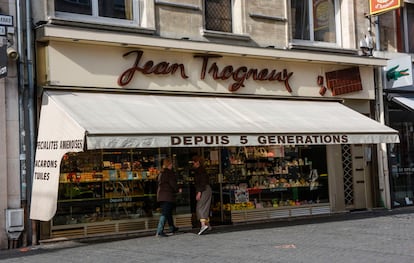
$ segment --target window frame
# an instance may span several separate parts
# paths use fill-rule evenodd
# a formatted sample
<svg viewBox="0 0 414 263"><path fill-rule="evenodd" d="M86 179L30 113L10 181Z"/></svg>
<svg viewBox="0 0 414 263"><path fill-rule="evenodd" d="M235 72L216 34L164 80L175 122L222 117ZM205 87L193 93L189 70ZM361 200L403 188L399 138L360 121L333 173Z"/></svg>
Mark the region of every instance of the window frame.
<svg viewBox="0 0 414 263"><path fill-rule="evenodd" d="M292 37L291 40L292 44L295 44L307 46L328 47L336 48L340 46L342 41L341 36L342 36L341 27L341 19L340 0L333 0L334 4L335 20L335 34L336 40L335 42L315 41L314 38L314 26L313 5L312 0L302 0L304 1L308 1L309 10L309 17L310 33L309 31L310 36L310 40L298 39L293 38L293 32L291 32Z"/></svg>
<svg viewBox="0 0 414 263"><path fill-rule="evenodd" d="M91 0L92 10L92 15L88 15L68 12L56 11L56 8L54 6L54 13L56 18L62 19L79 22L85 22L89 23L109 25L124 26L140 26L140 0L132 0L132 7L133 19L131 20L124 19L114 18L99 16L99 9L98 0Z"/></svg>
<svg viewBox="0 0 414 263"><path fill-rule="evenodd" d="M205 2L209 0L204 0L203 3L203 30L207 32L215 32L219 34L221 33L224 34L236 35L240 35L244 34L243 22L243 18L242 14L243 14L244 5L243 0L230 0L231 16L231 32L223 31L219 31L208 29L206 29L206 6Z"/></svg>
<svg viewBox="0 0 414 263"><path fill-rule="evenodd" d="M410 41L409 43L410 36L409 38L410 32L410 27L411 29L413 25L410 26L408 22L408 6L410 6L414 11L414 1L405 1L405 5L403 9L403 24L404 30L403 34L404 42L404 52L407 53L411 53L410 54L414 53L414 49L410 52ZM414 41L413 39L411 44L413 45L411 46L414 46ZM413 22L414 25L414 19L412 18L411 18Z"/></svg>
<svg viewBox="0 0 414 263"><path fill-rule="evenodd" d="M206 2L209 0L204 0L203 3L203 8L204 12L203 13L204 21L203 26L204 30L214 32L218 32L222 33L231 34L234 32L234 13L233 15L234 8L233 3L234 5L234 0L227 0L225 1L230 1L230 12L231 28L231 32L218 30L208 29L207 28L207 6Z"/></svg>

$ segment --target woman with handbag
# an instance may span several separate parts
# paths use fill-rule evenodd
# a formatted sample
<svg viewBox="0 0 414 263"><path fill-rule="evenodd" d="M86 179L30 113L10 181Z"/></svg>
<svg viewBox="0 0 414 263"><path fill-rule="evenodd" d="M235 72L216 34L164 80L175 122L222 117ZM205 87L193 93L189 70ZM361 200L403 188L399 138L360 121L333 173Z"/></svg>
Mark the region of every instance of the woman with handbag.
<svg viewBox="0 0 414 263"><path fill-rule="evenodd" d="M196 198L197 203L196 204L196 213L197 217L200 221L201 225L200 232L199 230L198 235L203 234L206 230L210 230L211 228L209 221L210 208L212 196L212 190L209 184L209 178L203 165L203 159L199 156L193 156L193 166L195 174L194 180L195 184Z"/></svg>

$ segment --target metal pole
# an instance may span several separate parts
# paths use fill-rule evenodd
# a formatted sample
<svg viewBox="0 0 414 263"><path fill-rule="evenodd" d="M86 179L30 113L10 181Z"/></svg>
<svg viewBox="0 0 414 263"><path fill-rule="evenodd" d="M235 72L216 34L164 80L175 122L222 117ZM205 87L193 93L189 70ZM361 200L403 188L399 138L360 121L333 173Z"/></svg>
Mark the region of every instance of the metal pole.
<svg viewBox="0 0 414 263"><path fill-rule="evenodd" d="M380 185L381 195L383 202L385 208L391 209L390 186L387 151L387 147L385 143L381 143L377 148L378 162L378 169ZM383 70L380 66L379 68L377 68L375 73L376 77L375 77L377 89L376 98L377 102L376 105L376 109L377 119L381 124L385 124L384 111L383 90L385 82L383 76ZM380 39L379 20L378 16L375 16L375 44L375 48L378 52L380 49Z"/></svg>
<svg viewBox="0 0 414 263"><path fill-rule="evenodd" d="M23 19L22 14L23 7L21 1L17 0L16 3L17 49L19 55L17 63L18 77L18 93L19 115L19 127L20 141L19 145L20 149L19 155L20 165L20 183L21 199L23 208L27 211L27 178L29 174L28 168L27 157L27 151L29 146L26 135L26 129L27 131L25 108L26 95L27 95L25 87L24 50L24 39L23 35L24 29L22 23ZM31 235L32 228L29 222L28 214L29 213L25 212L25 230L23 233L23 246L27 246L29 241L28 239Z"/></svg>

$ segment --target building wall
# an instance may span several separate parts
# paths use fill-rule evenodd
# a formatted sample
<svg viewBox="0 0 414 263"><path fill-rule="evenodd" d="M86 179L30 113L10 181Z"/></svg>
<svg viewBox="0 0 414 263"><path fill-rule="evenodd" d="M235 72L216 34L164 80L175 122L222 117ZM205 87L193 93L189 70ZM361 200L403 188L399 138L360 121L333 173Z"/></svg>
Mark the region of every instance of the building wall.
<svg viewBox="0 0 414 263"><path fill-rule="evenodd" d="M0 249L8 249L8 238L5 227L5 210L9 208L21 208L20 181L19 141L19 114L18 91L18 85L17 66L16 61L9 61L8 66L8 74L6 78L0 80L0 168L0 245ZM11 15L15 18L16 16L15 1L0 1L0 13L6 15ZM10 39L16 42L15 35L10 35ZM12 46L16 49L16 43ZM13 24L16 25L16 20Z"/></svg>
<svg viewBox="0 0 414 263"><path fill-rule="evenodd" d="M37 29L38 85L43 86L63 86L113 88L118 88L116 79L126 66L121 54L134 49L145 49L145 61L150 59L157 63L161 61L170 61L176 63L188 63L189 68L199 68L194 62L193 55L198 52L208 52L225 54L220 61L223 65L232 65L236 68L242 65L265 68L294 68L298 73L298 78L292 84L295 91L294 96L317 97L319 88L316 84L315 76L330 71L349 67L342 59L350 59L360 67L364 91L343 96L346 105L364 114L372 115L368 102L375 99L374 66L363 63L353 54L349 56L335 56L334 60L323 63L319 61L307 61L307 57L313 54L311 47L303 52L302 58L298 59L283 58L276 60L270 53L263 54L262 50L287 50L298 48L292 45L290 29L294 18L290 17L290 1L286 0L237 0L233 2L238 11L235 15L234 34L218 34L203 30L203 17L204 9L202 0L140 0L141 19L138 28L123 28L119 32L116 27L94 24L73 23L57 18L54 13L53 1L33 0L34 24L47 24ZM347 52L353 52L359 49L359 39L368 34L376 35L374 31L369 32L370 22L365 16L368 11L368 3L364 0L341 1L341 24L342 32L340 46L337 50L323 50L323 52L341 53L338 49L345 48ZM227 85L218 82L198 81L200 72L193 69L190 82L172 78L156 79L146 76L131 82L127 88L172 91L177 90L191 92L197 91L223 93L227 92ZM346 210L344 203L340 146L327 146L329 162L330 185L332 205L338 212ZM260 91L250 80L244 94L287 96L282 88L275 93L271 93L267 85L260 86ZM250 56L234 51L238 47L253 48L260 47L259 52L250 48ZM174 40L163 46L157 46L159 41ZM225 44L226 48L212 44Z"/></svg>
<svg viewBox="0 0 414 263"><path fill-rule="evenodd" d="M7 147L0 147L0 167L3 167L0 170L0 181L2 182L0 185L0 248L3 249L7 248L7 238L5 228L5 214L4 212L7 207L8 179L7 174ZM0 144L7 146L6 141L7 141L6 124L6 96L5 81L0 79Z"/></svg>
<svg viewBox="0 0 414 263"><path fill-rule="evenodd" d="M139 0L141 18L138 26L142 29L154 30L151 34L164 38L180 39L184 38L188 40L260 47L272 47L282 49L289 48L290 42L290 29L293 19L290 15L290 1L286 0L251 0L247 1L237 0L232 1L234 6L233 33L229 34L222 34L203 31L204 22L203 18L204 12L203 0L165 0L161 1L147 0ZM363 14L367 11L368 5L366 1L356 0L352 1L341 1L341 27L342 33L340 46L349 49L358 49L358 39L360 35L366 34L367 25ZM56 18L53 1L34 1L33 8L34 24L44 24ZM122 31L137 31L133 28L128 29Z"/></svg>

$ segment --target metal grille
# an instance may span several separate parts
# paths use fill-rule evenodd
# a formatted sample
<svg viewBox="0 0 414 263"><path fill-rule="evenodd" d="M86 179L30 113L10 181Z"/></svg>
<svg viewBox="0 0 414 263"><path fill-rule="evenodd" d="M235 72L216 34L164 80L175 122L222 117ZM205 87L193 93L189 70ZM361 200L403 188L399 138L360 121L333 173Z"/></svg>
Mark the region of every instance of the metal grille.
<svg viewBox="0 0 414 263"><path fill-rule="evenodd" d="M345 204L348 205L353 205L354 203L353 179L352 164L351 145L342 145L342 163L344 175L343 180L344 178L344 190Z"/></svg>
<svg viewBox="0 0 414 263"><path fill-rule="evenodd" d="M205 0L205 17L206 29L209 30L227 32L232 32L232 15L231 4L232 0Z"/></svg>

